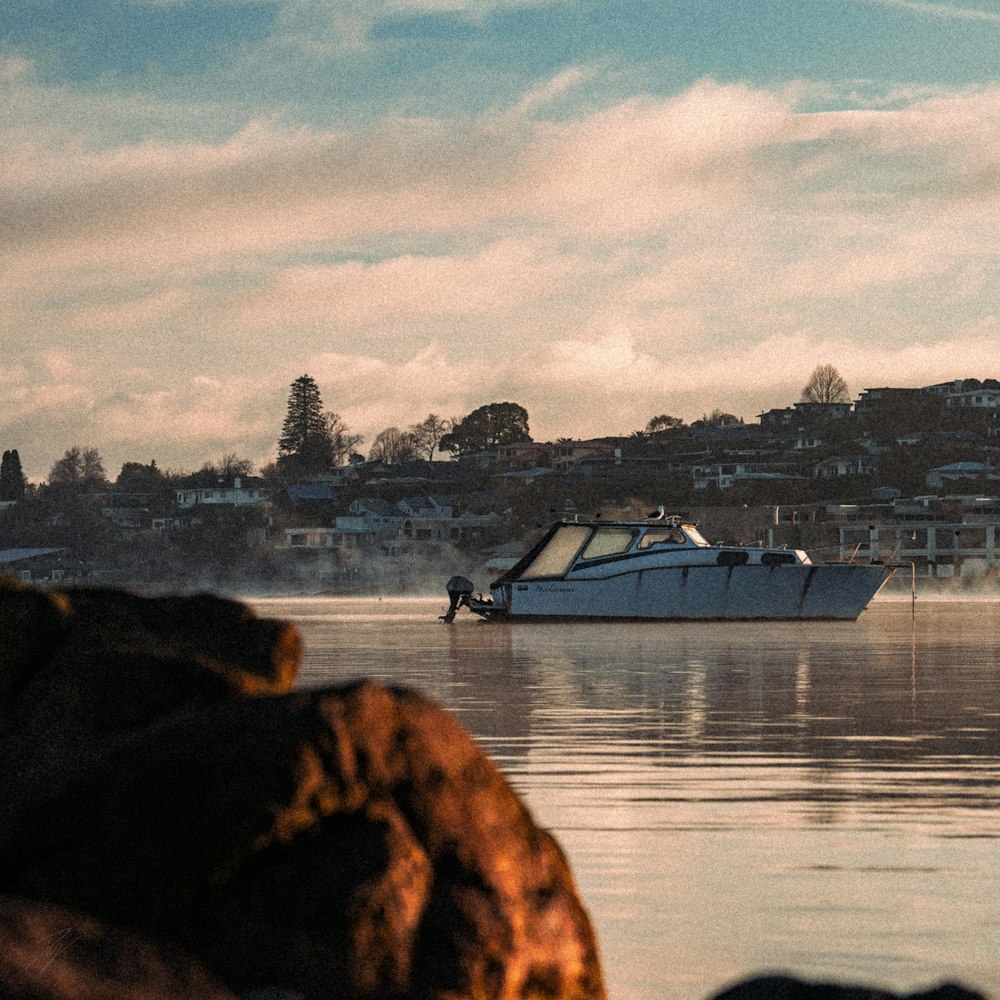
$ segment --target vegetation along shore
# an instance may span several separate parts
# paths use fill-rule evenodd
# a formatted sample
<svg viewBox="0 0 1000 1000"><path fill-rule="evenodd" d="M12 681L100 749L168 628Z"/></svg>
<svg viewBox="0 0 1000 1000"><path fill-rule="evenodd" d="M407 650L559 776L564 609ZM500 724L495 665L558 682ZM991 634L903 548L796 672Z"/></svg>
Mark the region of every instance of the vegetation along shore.
<svg viewBox="0 0 1000 1000"><path fill-rule="evenodd" d="M580 516L635 517L662 502L670 512L697 520L711 540L801 547L824 557L910 562L920 590L953 587L994 593L1000 564L1000 504L996 458L1000 443L1000 381L970 377L918 388L867 387L854 400L834 367L826 363L813 371L798 401L746 419L716 409L689 423L662 413L628 436L533 441L526 409L513 402L490 402L459 418L430 415L406 428L386 428L366 448L338 414L324 408L317 382L305 374L293 382L273 461L261 468L234 453L208 460L195 473L161 469L155 460L126 462L112 479L97 448L73 444L55 461L45 482L28 483L15 442L8 442L0 470L0 570L35 583L87 582L188 590L208 587L233 594L332 593L438 593L443 579L457 570L483 586L523 554L545 524L557 518Z"/></svg>

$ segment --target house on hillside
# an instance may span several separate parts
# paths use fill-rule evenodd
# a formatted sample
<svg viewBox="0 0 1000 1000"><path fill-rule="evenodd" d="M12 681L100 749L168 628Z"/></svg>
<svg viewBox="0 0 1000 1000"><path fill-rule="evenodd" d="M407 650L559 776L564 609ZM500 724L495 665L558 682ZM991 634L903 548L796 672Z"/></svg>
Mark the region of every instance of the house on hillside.
<svg viewBox="0 0 1000 1000"><path fill-rule="evenodd" d="M59 582L65 579L67 575L62 556L70 550L61 547L37 548L22 547L0 550L0 574L10 574L25 583Z"/></svg>
<svg viewBox="0 0 1000 1000"><path fill-rule="evenodd" d="M306 483L287 484L284 489L292 503L296 505L322 504L333 503L337 502L337 495L331 482L312 482Z"/></svg>
<svg viewBox="0 0 1000 1000"><path fill-rule="evenodd" d="M396 504L376 498L361 498L351 503L347 514L336 517L332 527L293 527L285 529L283 548L307 549L350 550L379 549L383 555L396 556L412 549L415 544L444 542L454 544L478 539L501 523L501 517L495 513L478 515L466 512L456 518L453 506L442 499L429 496L405 498Z"/></svg>
<svg viewBox="0 0 1000 1000"><path fill-rule="evenodd" d="M874 475L875 470L875 461L872 456L867 453L847 456L834 456L823 459L815 463L812 468L812 477L821 479L848 476Z"/></svg>
<svg viewBox="0 0 1000 1000"><path fill-rule="evenodd" d="M102 508L102 516L117 527L120 538L131 538L141 531L150 528L152 519L148 508L142 507L113 506Z"/></svg>
<svg viewBox="0 0 1000 1000"><path fill-rule="evenodd" d="M721 490L730 489L735 483L768 480L793 480L803 478L795 474L777 467L772 464L764 465L751 462L740 461L699 464L690 467L694 490L704 490L713 486Z"/></svg>
<svg viewBox="0 0 1000 1000"><path fill-rule="evenodd" d="M758 421L762 428L775 431L785 430L805 424L812 425L846 419L852 415L853 404L849 402L800 402L790 407L775 408L758 415Z"/></svg>
<svg viewBox="0 0 1000 1000"><path fill-rule="evenodd" d="M228 481L221 479L213 485L196 485L177 489L175 493L177 506L182 509L203 505L238 507L256 506L262 503L267 496L263 488L264 480L255 478L237 476Z"/></svg>
<svg viewBox="0 0 1000 1000"><path fill-rule="evenodd" d="M615 444L606 440L566 440L554 442L521 442L500 446L496 450L492 465L503 468L518 469L529 467L546 467L561 471L573 468L584 462L615 455Z"/></svg>
<svg viewBox="0 0 1000 1000"><path fill-rule="evenodd" d="M428 495L428 496L409 497L401 500L396 504L396 508L405 515L412 518L424 518L451 519L454 515L453 505L438 497Z"/></svg>
<svg viewBox="0 0 1000 1000"><path fill-rule="evenodd" d="M917 406L930 395L925 389L917 388L876 387L864 389L854 404L855 413L859 416L867 416L875 410L880 403L887 402Z"/></svg>
<svg viewBox="0 0 1000 1000"><path fill-rule="evenodd" d="M941 383L926 387L924 391L944 397L947 406L955 408L967 407L992 410L1000 410L1000 381L993 379L980 380L976 379L957 379L950 382Z"/></svg>
<svg viewBox="0 0 1000 1000"><path fill-rule="evenodd" d="M928 470L925 476L925 481L928 487L935 488L941 488L950 483L965 481L972 481L984 478L991 479L1000 478L993 475L995 466L991 463L973 462L958 462Z"/></svg>

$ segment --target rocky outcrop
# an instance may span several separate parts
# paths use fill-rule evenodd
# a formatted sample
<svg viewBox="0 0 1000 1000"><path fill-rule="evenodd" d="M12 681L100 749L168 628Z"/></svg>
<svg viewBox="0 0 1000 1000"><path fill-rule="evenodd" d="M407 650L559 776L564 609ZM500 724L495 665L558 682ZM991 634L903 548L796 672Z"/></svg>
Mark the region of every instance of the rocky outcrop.
<svg viewBox="0 0 1000 1000"><path fill-rule="evenodd" d="M24 954L64 922L74 942L94 941L82 978L111 974L125 933L147 942L152 996L175 978L204 976L206 997L284 989L307 998L598 998L604 995L594 937L560 848L534 821L491 762L450 715L414 692L365 683L338 689L288 694L298 664L299 640L293 626L259 619L242 605L213 598L144 599L113 591L36 592L10 585L0 589L0 805L0 892L9 897L0 926L0 955ZM62 997L76 994L52 991L9 995ZM73 973L68 949L55 967ZM175 995L203 995L182 985Z"/></svg>

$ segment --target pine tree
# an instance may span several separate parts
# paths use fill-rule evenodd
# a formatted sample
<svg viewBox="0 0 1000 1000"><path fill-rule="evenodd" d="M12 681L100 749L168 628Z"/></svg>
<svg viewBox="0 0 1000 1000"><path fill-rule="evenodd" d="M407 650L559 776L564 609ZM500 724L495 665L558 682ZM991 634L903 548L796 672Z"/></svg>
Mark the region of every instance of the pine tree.
<svg viewBox="0 0 1000 1000"><path fill-rule="evenodd" d="M303 474L314 474L326 471L331 464L332 444L329 428L324 414L320 392L314 379L304 374L292 383L282 433L278 443L278 465L285 471Z"/></svg>
<svg viewBox="0 0 1000 1000"><path fill-rule="evenodd" d="M26 491L27 483L17 449L4 451L0 465L0 501L17 501L23 499Z"/></svg>

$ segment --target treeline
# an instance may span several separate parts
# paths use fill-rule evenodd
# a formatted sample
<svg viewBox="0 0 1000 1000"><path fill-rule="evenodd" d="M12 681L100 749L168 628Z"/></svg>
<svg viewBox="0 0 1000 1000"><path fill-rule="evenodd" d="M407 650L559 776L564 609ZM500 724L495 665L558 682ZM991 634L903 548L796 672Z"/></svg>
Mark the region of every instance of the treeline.
<svg viewBox="0 0 1000 1000"><path fill-rule="evenodd" d="M531 439L527 409L514 402L495 402L481 406L462 417L445 418L433 413L406 428L388 427L377 433L368 450L367 459L394 466L418 459L430 460L444 451L457 457ZM362 436L354 433L339 414L325 408L317 382L305 373L292 383L277 448L277 459L259 471L266 479L291 480L324 474L332 468L364 461ZM125 462L115 483L116 489L143 491L185 478L202 479L254 474L253 463L230 453L217 462L206 462L195 474L159 470L154 459L148 464ZM47 480L49 485L79 491L106 489L111 484L97 449L73 446L53 465ZM831 365L821 365L814 370L802 394L803 401L849 401L846 383ZM0 480L0 500L23 499L28 487L17 450L4 451ZM683 427L683 420L663 413L650 419L644 428L635 432L632 438L640 443L644 437ZM716 409L691 425L724 426L743 422L733 414Z"/></svg>

